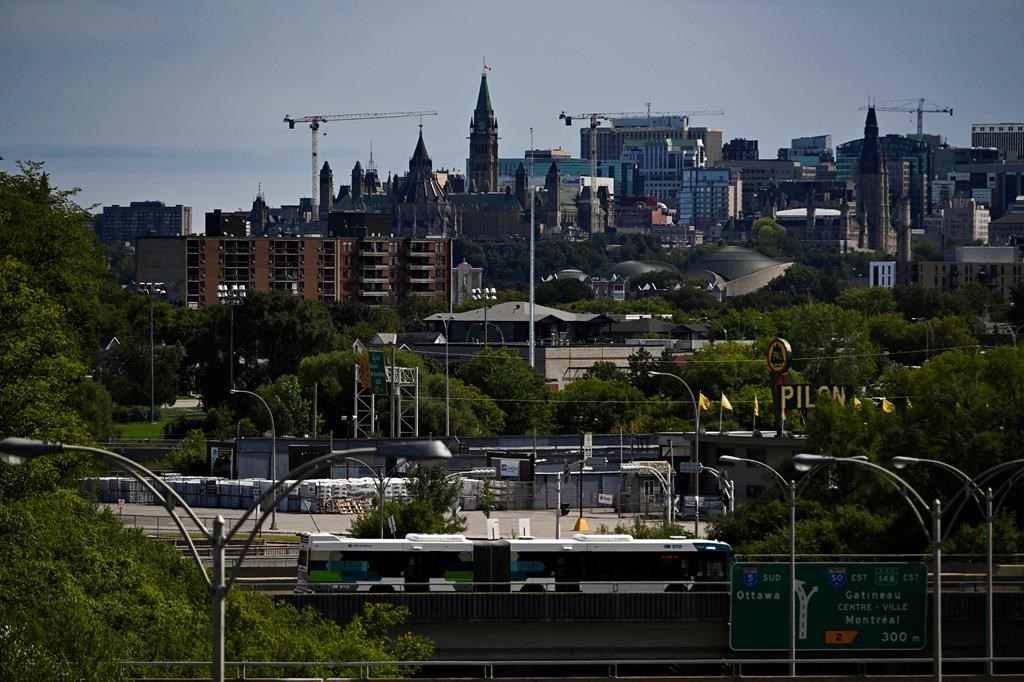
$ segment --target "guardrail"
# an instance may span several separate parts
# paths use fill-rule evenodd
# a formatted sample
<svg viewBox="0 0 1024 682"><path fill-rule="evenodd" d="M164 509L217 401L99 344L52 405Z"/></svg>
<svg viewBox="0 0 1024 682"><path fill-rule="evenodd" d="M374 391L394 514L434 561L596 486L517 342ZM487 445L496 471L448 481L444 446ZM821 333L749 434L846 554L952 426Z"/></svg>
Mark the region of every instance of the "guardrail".
<svg viewBox="0 0 1024 682"><path fill-rule="evenodd" d="M789 679L786 673L787 659L726 657L631 660L627 659L609 659L584 662L560 660L370 661L328 662L303 661L277 662L237 661L224 664L240 679L286 680L290 682L326 682L339 679L336 674L346 674L345 679L369 680L383 678L374 671L419 669L416 676L420 678L460 680L515 678L560 679L584 676L593 679L617 679L627 677L635 680L692 678L739 679L755 675L763 682ZM930 667L933 661L930 657L802 658L797 660L797 676L810 678L871 676L874 681L907 681L931 679ZM207 661L168 661L140 662L122 662L122 669L130 675L133 670L182 669L178 677L162 679L185 679L184 671L211 666ZM965 675L976 677L983 671L986 659L975 657L945 658L944 662L953 672L950 677ZM1024 679L1024 657L1005 657L997 660L996 672L1003 682L1017 682ZM306 676L267 677L291 670L304 671ZM309 671L328 670L328 676L309 676Z"/></svg>

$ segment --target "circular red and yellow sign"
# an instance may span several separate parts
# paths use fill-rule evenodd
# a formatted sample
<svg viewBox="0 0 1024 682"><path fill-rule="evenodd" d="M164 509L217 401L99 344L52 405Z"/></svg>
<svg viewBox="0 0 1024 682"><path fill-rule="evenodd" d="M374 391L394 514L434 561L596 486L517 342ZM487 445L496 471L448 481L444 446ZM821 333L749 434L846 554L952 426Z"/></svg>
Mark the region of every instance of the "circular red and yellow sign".
<svg viewBox="0 0 1024 682"><path fill-rule="evenodd" d="M769 344L767 350L766 357L769 370L775 374L780 374L784 373L790 368L792 351L790 345L785 339L779 338L774 338Z"/></svg>

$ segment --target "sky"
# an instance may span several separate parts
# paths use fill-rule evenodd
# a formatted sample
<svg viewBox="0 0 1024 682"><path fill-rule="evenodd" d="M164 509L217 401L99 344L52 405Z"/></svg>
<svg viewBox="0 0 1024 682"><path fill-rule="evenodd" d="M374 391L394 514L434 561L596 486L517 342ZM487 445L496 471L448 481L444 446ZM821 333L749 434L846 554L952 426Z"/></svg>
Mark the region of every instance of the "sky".
<svg viewBox="0 0 1024 682"><path fill-rule="evenodd" d="M521 1L514 3L450 0L440 2L200 1L1 0L0 19L0 170L16 172L15 160L43 161L57 186L82 188L78 200L84 207L150 200L193 206L193 229L201 232L205 211L248 209L260 187L270 205L293 204L311 192L311 134L307 126L289 130L283 116L435 110L439 115L422 118L424 140L436 168L465 169L469 128L484 62L499 128L499 156L516 158L532 145L537 148L564 148L580 156L579 123L566 128L558 114L645 111L723 110L725 115L694 117L692 124L722 129L724 138L758 138L762 158L771 158L794 137L831 134L835 145L861 137L867 102L924 98L955 114L925 114L924 132L944 134L952 145L969 145L971 123L1024 121L1024 92L1014 80L1024 8L1021 0L840 0L717 0ZM328 122L321 128L320 157L334 168L336 186L345 184L357 159L366 167L371 148L380 175L406 172L421 120L416 118ZM911 113L879 112L881 134L915 132L917 119Z"/></svg>

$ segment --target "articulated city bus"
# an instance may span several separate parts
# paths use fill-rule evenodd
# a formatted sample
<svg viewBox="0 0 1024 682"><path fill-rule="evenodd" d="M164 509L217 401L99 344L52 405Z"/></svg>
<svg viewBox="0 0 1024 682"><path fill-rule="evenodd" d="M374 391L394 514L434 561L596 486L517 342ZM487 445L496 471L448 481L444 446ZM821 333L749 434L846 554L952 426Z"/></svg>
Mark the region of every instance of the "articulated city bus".
<svg viewBox="0 0 1024 682"><path fill-rule="evenodd" d="M300 540L296 591L619 591L650 592L704 590L726 590L733 553L728 543L683 539L635 539L628 535L575 535L566 539L471 540L461 535L408 534L404 539L358 539L323 533L303 533Z"/></svg>

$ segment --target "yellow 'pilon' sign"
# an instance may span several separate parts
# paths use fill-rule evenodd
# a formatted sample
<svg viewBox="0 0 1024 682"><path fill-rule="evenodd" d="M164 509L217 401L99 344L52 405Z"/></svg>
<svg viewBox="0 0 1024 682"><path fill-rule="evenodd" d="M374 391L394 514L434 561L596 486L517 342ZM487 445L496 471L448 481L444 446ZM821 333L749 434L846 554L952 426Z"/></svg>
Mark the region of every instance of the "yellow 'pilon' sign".
<svg viewBox="0 0 1024 682"><path fill-rule="evenodd" d="M827 397L845 405L848 397L853 395L852 387L845 385L822 385L816 386L812 384L784 384L777 387L779 399L784 410L803 409L814 407L815 401Z"/></svg>

